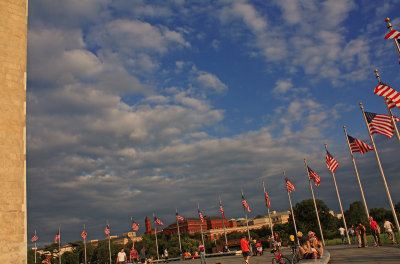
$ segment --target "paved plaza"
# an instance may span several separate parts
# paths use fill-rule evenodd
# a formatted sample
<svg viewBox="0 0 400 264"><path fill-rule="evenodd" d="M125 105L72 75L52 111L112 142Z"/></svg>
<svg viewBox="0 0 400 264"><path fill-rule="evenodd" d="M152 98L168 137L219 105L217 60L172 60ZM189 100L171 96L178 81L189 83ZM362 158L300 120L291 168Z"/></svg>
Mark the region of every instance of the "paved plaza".
<svg viewBox="0 0 400 264"><path fill-rule="evenodd" d="M336 263L334 264L343 263L343 264L350 263L393 263L400 264L400 247L389 245L385 245L379 248L375 247L359 248L353 245L337 245L335 246L327 246L326 249L330 252L331 256L330 263ZM219 257L207 258L207 264L244 264L243 258L240 256L226 256L224 257ZM262 256L251 257L250 264L258 264L271 263L273 256L271 253L267 252ZM196 260L180 261L174 261L173 264L200 264L200 259L194 259ZM289 254L289 250L283 249L283 254Z"/></svg>

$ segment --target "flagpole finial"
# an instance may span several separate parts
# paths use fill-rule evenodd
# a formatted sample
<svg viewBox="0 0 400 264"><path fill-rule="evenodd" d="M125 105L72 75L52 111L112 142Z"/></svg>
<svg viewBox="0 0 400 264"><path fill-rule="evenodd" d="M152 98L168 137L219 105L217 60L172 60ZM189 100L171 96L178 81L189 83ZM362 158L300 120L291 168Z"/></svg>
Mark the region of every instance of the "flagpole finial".
<svg viewBox="0 0 400 264"><path fill-rule="evenodd" d="M361 101L359 104L361 109L364 111L363 105Z"/></svg>
<svg viewBox="0 0 400 264"><path fill-rule="evenodd" d="M390 30L392 30L392 26L390 22L390 18L388 16L386 19L385 17L385 21L387 24L387 28Z"/></svg>
<svg viewBox="0 0 400 264"><path fill-rule="evenodd" d="M380 76L378 70L379 69L376 69L374 70L375 74L376 79L377 78L379 84L380 82Z"/></svg>
<svg viewBox="0 0 400 264"><path fill-rule="evenodd" d="M346 127L344 124L343 126L344 130Z"/></svg>

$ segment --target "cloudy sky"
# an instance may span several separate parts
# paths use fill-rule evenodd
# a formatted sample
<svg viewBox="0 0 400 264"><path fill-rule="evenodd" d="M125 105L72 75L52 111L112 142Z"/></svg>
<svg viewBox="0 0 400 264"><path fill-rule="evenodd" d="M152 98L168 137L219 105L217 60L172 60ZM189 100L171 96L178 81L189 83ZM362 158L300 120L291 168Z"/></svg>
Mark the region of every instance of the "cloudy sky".
<svg viewBox="0 0 400 264"><path fill-rule="evenodd" d="M298 189L292 195L294 203L311 197L303 159L307 159L309 166L322 177L322 185L315 189L316 197L324 200L331 209L340 212L331 175L325 164L324 142L340 164L336 176L345 210L351 202L361 199L342 126L346 125L349 134L370 143L358 103L362 101L367 111L387 114L382 98L372 93L377 83L373 70L379 68L382 80L396 89L400 80L398 58L392 41L383 39L387 32L385 17L391 17L393 26L400 29L400 1L304 0L170 1L72 0L64 1L36 0L29 2L28 53L28 154L27 158L28 204L28 239L37 228L40 244L52 242L60 224L62 229L62 243L79 240L83 224L87 227L88 239L103 239L106 219L110 222L112 236L129 231L130 216L140 222L143 233L144 218L154 213L167 224L173 221L176 206L182 216L195 217L197 200L204 215L218 215L218 195L221 195L227 217L243 217L239 190L242 186L252 211L250 216L266 213L261 184L264 179L274 211L290 210L282 174L283 169ZM363 155L356 154L356 160L369 207L389 207L373 151ZM400 201L399 157L397 140L375 135L377 146L395 204Z"/></svg>

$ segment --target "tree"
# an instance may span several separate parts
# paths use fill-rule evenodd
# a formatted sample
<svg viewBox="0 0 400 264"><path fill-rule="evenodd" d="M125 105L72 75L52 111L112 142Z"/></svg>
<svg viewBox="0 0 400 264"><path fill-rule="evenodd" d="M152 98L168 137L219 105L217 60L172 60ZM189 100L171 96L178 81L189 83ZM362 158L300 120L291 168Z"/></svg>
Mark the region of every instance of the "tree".
<svg viewBox="0 0 400 264"><path fill-rule="evenodd" d="M370 209L370 216L372 216L375 221L379 222L383 222L384 219L391 221L393 221L393 216L391 211L381 207L382 208L374 208Z"/></svg>
<svg viewBox="0 0 400 264"><path fill-rule="evenodd" d="M364 206L362 202L360 201L356 201L352 203L351 203L348 210L347 209L344 213L347 223L348 226L354 225L355 226L359 224L361 222L364 226L368 224L368 221Z"/></svg>

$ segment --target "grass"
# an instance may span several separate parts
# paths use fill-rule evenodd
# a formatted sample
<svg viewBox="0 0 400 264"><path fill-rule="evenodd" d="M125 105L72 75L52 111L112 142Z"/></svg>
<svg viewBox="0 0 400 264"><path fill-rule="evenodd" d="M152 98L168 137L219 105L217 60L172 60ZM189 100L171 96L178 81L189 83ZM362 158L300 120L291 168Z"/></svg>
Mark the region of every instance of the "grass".
<svg viewBox="0 0 400 264"><path fill-rule="evenodd" d="M341 238L334 238L336 239L325 240L325 245L338 245L342 244L342 242ZM382 244L389 244L393 243L389 240L388 236L384 234L380 234L380 240ZM374 241L372 235L367 235L367 241L368 245L374 245ZM395 233L396 239L399 243L398 235L396 234ZM355 240L355 244L357 244L357 237ZM346 238L345 242L346 244L348 243Z"/></svg>

